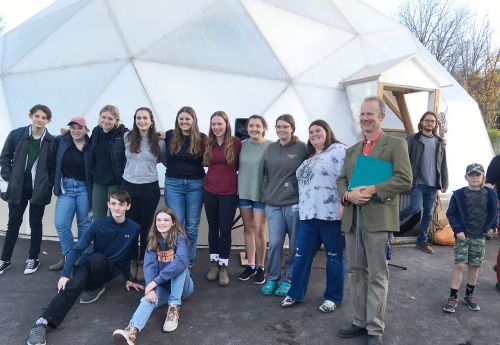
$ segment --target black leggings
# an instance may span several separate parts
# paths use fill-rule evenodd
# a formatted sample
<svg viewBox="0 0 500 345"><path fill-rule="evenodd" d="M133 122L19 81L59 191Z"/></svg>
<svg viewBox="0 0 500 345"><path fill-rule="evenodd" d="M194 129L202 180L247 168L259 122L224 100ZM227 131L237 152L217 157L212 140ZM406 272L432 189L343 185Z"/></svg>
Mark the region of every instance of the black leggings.
<svg viewBox="0 0 500 345"><path fill-rule="evenodd" d="M130 258L132 260L143 260L147 244L148 234L152 224L154 215L160 198L160 190L158 181L152 183L140 184L136 184L125 181L122 182L121 189L129 193L131 197L131 208L126 212L126 217L133 220L139 224L141 228L140 235L140 251L139 253L137 243L131 247Z"/></svg>
<svg viewBox="0 0 500 345"><path fill-rule="evenodd" d="M217 195L203 190L203 199L207 221L209 226L208 237L210 254L219 254L220 259L229 259L231 244L231 230L237 206L237 193L229 195Z"/></svg>

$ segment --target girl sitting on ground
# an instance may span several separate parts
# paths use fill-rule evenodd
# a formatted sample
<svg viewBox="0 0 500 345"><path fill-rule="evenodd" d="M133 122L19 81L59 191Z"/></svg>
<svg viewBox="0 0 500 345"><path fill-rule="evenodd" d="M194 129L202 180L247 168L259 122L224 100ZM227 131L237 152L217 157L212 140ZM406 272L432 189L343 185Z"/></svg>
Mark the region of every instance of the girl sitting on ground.
<svg viewBox="0 0 500 345"><path fill-rule="evenodd" d="M167 316L163 326L163 331L168 332L174 331L178 325L180 303L192 294L194 285L188 267L190 259L190 251L186 233L171 209L159 209L155 214L154 223L149 233L148 244L144 259L144 273L146 285L145 294L128 325L124 330L119 329L114 331L113 338L117 344L133 345L138 334L144 327L154 309L168 303Z"/></svg>

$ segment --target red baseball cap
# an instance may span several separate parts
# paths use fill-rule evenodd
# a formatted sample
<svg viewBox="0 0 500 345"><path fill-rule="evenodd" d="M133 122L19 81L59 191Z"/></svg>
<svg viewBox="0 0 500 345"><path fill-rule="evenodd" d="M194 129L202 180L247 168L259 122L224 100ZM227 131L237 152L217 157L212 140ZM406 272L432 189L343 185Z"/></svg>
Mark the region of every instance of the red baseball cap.
<svg viewBox="0 0 500 345"><path fill-rule="evenodd" d="M88 130L85 118L84 118L80 116L76 116L72 118L68 124L68 126L69 126L74 123L86 128Z"/></svg>

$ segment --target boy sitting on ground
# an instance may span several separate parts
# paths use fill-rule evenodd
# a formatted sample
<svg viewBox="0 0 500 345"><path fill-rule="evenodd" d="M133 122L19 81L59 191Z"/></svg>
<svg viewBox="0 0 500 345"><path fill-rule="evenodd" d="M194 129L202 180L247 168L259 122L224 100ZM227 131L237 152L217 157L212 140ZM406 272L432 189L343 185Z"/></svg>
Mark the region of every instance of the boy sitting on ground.
<svg viewBox="0 0 500 345"><path fill-rule="evenodd" d="M31 329L27 345L46 345L46 331L47 327L54 329L58 327L81 293L85 291L86 298L84 302L89 303L96 301L105 289L104 284L110 281L121 273L125 279L125 288L129 291L131 287L137 291L143 290L143 286L132 282L130 275L130 260L128 254L140 231L140 225L125 217L125 213L130 207L130 197L128 193L123 191L110 192L108 199L108 207L112 216L96 219L89 229L75 245L66 259L62 275L58 282L58 293L52 300L41 316ZM93 241L93 250L89 252L85 251ZM79 262L74 266L79 258Z"/></svg>
<svg viewBox="0 0 500 345"><path fill-rule="evenodd" d="M458 303L458 290L461 284L463 273L467 263L467 284L463 303L471 310L479 312L480 308L475 300L473 294L479 271L484 258L486 234L490 228L496 227L498 216L496 191L484 186L485 182L484 169L482 165L474 163L467 166L465 178L468 182L468 186L455 191L452 196L446 215L455 234L455 264L453 269L450 294L447 305L442 309L446 312L454 313Z"/></svg>

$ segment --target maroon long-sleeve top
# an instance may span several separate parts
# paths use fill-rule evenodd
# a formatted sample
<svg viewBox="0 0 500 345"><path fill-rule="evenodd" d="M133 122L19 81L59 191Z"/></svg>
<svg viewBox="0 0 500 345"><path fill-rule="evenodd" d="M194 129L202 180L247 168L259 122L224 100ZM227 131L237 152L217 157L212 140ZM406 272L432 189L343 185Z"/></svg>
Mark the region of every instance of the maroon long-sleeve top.
<svg viewBox="0 0 500 345"><path fill-rule="evenodd" d="M208 170L204 180L204 191L218 195L229 195L237 192L237 182L238 160L241 149L241 142L237 137L232 137L236 159L232 164L228 165L224 153L224 147L215 142L212 145L212 150L211 159L209 163Z"/></svg>

